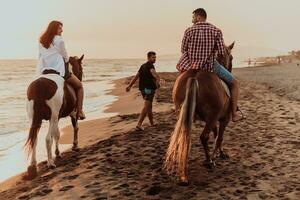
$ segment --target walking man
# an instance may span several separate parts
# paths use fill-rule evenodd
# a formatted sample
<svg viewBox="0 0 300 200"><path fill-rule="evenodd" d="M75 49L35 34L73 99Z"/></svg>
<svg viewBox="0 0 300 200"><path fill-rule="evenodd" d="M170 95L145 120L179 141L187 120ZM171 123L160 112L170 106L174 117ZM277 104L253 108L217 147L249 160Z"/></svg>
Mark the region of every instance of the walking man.
<svg viewBox="0 0 300 200"><path fill-rule="evenodd" d="M142 65L136 75L130 82L127 88L126 89L127 92L129 92L131 88L138 79L139 79L139 89L145 101L144 106L140 114L138 123L136 127L137 130L145 130L142 126L144 120L146 116L148 116L151 126L155 126L153 119L152 105L156 89L160 88L159 87L160 78L155 70L154 64L156 61L156 53L152 51L148 52L147 57L148 61Z"/></svg>

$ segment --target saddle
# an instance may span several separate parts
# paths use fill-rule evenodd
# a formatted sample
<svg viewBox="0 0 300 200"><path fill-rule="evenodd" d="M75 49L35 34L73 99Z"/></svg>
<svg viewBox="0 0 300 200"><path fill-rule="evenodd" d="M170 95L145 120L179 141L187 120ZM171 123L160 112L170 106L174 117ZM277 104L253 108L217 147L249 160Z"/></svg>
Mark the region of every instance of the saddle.
<svg viewBox="0 0 300 200"><path fill-rule="evenodd" d="M228 97L231 98L231 94L230 90L228 86L223 80L219 78L220 81Z"/></svg>
<svg viewBox="0 0 300 200"><path fill-rule="evenodd" d="M221 83L228 97L231 98L231 93L229 87L223 80L218 77L218 79ZM196 77L199 71L200 70L195 70L193 69L191 70L194 76L195 77Z"/></svg>

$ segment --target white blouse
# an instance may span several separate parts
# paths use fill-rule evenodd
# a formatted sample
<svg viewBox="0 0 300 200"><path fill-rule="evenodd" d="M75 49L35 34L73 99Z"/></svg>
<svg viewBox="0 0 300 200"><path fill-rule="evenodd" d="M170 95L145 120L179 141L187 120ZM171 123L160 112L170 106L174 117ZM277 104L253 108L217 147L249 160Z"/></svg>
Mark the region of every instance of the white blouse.
<svg viewBox="0 0 300 200"><path fill-rule="evenodd" d="M67 53L66 51L65 44L62 37L57 35L54 38L52 43L48 49L47 49L41 44L39 44L39 58L37 66L37 75L41 75L43 71L47 69L51 69L56 71L60 73L60 77L65 75L65 62L68 62L69 58Z"/></svg>

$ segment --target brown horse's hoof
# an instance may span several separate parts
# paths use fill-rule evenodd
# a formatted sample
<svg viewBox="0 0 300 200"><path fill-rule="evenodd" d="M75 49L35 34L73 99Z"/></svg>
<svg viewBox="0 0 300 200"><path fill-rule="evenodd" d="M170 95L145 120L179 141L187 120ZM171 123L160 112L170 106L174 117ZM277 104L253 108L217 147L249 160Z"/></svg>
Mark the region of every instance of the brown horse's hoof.
<svg viewBox="0 0 300 200"><path fill-rule="evenodd" d="M219 157L220 159L224 160L229 159L229 155L223 151L221 151Z"/></svg>
<svg viewBox="0 0 300 200"><path fill-rule="evenodd" d="M177 185L182 186L188 186L189 184L188 178L185 176L182 177L178 180Z"/></svg>
<svg viewBox="0 0 300 200"><path fill-rule="evenodd" d="M28 166L27 170L27 174L22 177L24 180L32 180L37 177L38 173L37 175L37 166L35 165L30 165L32 166Z"/></svg>
<svg viewBox="0 0 300 200"><path fill-rule="evenodd" d="M177 185L180 186L189 186L189 181L185 180L187 181L178 181Z"/></svg>
<svg viewBox="0 0 300 200"><path fill-rule="evenodd" d="M206 160L204 161L203 162L203 166L207 168L208 169L214 169L215 165L215 162L210 160Z"/></svg>

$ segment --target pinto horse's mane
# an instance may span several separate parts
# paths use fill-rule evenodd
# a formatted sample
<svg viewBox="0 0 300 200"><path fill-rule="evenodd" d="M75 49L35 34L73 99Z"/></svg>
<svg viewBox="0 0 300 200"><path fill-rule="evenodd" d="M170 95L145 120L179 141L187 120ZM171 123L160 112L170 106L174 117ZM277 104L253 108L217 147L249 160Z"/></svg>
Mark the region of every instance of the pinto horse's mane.
<svg viewBox="0 0 300 200"><path fill-rule="evenodd" d="M72 71L75 76L81 81L82 81L83 73L82 61L84 57L84 55L82 55L79 59L77 56L71 57L69 57L69 63L70 63L72 67Z"/></svg>

